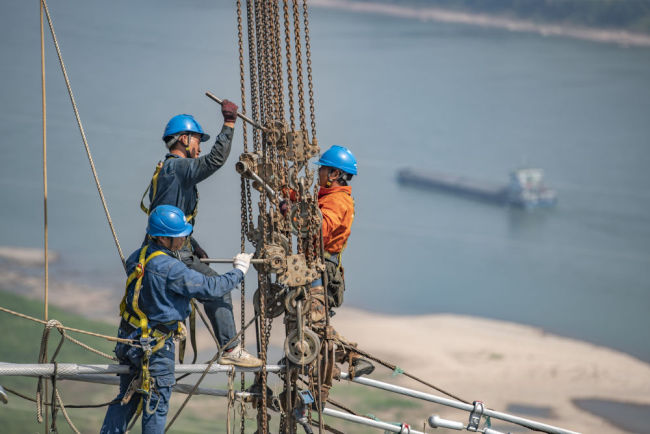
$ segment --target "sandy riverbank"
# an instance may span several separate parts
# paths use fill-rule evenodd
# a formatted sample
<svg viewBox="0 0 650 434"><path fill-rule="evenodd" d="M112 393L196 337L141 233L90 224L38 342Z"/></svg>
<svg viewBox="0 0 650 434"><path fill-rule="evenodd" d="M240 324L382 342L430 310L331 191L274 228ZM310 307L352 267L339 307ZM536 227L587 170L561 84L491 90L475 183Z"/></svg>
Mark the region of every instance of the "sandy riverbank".
<svg viewBox="0 0 650 434"><path fill-rule="evenodd" d="M582 398L596 398L650 405L650 365L623 353L586 343L545 333L537 328L499 321L456 315L437 314L418 316L393 316L371 313L351 308L341 308L331 322L337 330L365 350L468 401L483 400L489 408L506 412L511 404L542 410L543 416L520 415L567 429L583 432L620 433L624 431L577 407L571 400ZM60 281L53 275L50 286L50 300L52 304L89 317L117 323L116 311L123 288L97 288ZM0 288L38 299L42 298L42 277L25 275L15 261L9 261L0 248ZM372 377L384 379L435 394L440 395L401 376L390 379L390 371L379 369ZM453 420L466 421L467 415L441 406L431 406L430 411ZM280 317L275 323L270 343L280 349L284 338ZM203 351L210 352L214 345L204 329L198 340ZM21 264L38 265L38 257L21 250ZM252 350L254 337L251 329L246 338ZM238 294L235 298L236 320L239 324ZM422 414L419 422L424 419L430 414ZM247 306L248 317L252 309Z"/></svg>
<svg viewBox="0 0 650 434"><path fill-rule="evenodd" d="M363 13L370 13L429 21L436 21L480 26L484 27L504 29L515 32L526 32L535 33L545 36L559 36L601 42L618 44L626 46L650 46L650 35L621 31L551 24L541 24L530 21L513 19L489 15L460 12L436 8L407 6L392 4L365 2L359 2L344 0L313 0L310 4L317 7L339 9Z"/></svg>

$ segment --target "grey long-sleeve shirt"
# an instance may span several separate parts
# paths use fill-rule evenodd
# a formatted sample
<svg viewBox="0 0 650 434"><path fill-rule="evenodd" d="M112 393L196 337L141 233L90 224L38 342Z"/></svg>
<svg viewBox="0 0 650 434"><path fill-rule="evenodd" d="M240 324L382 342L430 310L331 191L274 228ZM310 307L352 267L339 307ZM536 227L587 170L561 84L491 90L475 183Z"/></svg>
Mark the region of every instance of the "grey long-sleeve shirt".
<svg viewBox="0 0 650 434"><path fill-rule="evenodd" d="M153 185L149 190L150 210L161 204L173 205L180 208L187 217L193 213L198 201L198 193L196 185L211 175L224 165L230 153L233 134L233 128L224 125L213 146L208 154L197 158L182 158L170 153L166 157L158 177L156 194L153 198Z"/></svg>

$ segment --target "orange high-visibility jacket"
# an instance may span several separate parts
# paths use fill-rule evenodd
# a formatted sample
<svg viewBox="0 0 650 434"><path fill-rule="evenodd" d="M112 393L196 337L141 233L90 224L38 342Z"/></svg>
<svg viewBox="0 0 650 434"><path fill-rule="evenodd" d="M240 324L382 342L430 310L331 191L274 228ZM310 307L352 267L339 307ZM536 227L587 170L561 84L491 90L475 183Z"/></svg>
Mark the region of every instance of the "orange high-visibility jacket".
<svg viewBox="0 0 650 434"><path fill-rule="evenodd" d="M322 225L324 249L330 253L335 254L341 252L345 246L351 231L351 227L354 217L354 201L351 195L351 186L338 186L329 188L321 187L318 194L318 203L323 218Z"/></svg>

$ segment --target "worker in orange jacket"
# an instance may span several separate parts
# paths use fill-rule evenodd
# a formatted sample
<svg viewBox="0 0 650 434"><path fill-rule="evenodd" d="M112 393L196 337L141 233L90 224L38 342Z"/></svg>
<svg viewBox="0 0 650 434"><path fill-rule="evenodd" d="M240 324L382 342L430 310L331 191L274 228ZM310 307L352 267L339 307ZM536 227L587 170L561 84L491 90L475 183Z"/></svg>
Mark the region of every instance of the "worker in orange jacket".
<svg viewBox="0 0 650 434"><path fill-rule="evenodd" d="M323 154L317 164L320 165L318 176L320 188L318 194L318 203L322 216L322 229L324 250L328 279L328 291L330 307L338 307L342 304L344 287L341 260L341 256L351 232L351 228L354 217L354 201L351 195L351 187L347 184L357 172L357 163L355 157L347 148L340 146L333 146ZM316 284L323 284L317 280Z"/></svg>
<svg viewBox="0 0 650 434"><path fill-rule="evenodd" d="M317 400L322 406L327 401L332 384L332 379L339 377L340 371L338 367L328 366L327 363L338 362L336 363L348 362L350 376L355 377L371 374L374 370L373 364L361 357L355 350L356 344L349 341L332 329L327 333L327 317L334 314L332 308L341 306L345 287L341 255L347 244L354 218L354 203L348 183L357 172L357 160L347 148L340 146L331 146L321 157L317 163L320 167L318 173L318 181L320 188L318 194L318 203L322 216L322 231L327 288L326 292L321 278L312 282L310 290L311 301L309 311L311 326L315 331L332 336L337 345L328 344L322 351L333 352L331 356L323 357L320 371L326 375L318 379L322 384L316 395ZM297 201L297 193L291 189L284 193L292 201ZM282 201L280 205L281 212L286 216L288 212L288 202Z"/></svg>
<svg viewBox="0 0 650 434"><path fill-rule="evenodd" d="M341 264L341 255L347 244L354 218L354 201L351 194L351 187L347 184L357 173L357 162L354 156L347 148L335 145L331 147L322 155L317 163L320 167L318 173L319 184L318 203L322 216L322 230L327 280L327 308L340 307L342 303L345 286L343 268ZM311 293L313 301L312 306L312 324L324 321L325 312L323 283L320 279L312 283ZM350 371L355 376L367 375L374 371L374 366L368 361L362 358L354 351L346 351L339 359L345 357L350 364ZM355 346L341 336L336 334L343 343Z"/></svg>

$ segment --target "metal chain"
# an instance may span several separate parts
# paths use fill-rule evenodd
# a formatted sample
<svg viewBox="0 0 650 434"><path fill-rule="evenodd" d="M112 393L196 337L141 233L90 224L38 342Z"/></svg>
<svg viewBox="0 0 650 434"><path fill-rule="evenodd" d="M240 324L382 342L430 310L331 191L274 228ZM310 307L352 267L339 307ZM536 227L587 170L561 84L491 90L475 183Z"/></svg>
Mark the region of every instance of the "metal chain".
<svg viewBox="0 0 650 434"><path fill-rule="evenodd" d="M284 87L282 61L281 28L279 3L277 0L274 4L274 51L276 54L275 59L276 95L278 106L277 115L277 119L281 124L284 129L285 112L284 105ZM275 162L274 177L278 186L286 185L287 162L286 153L286 146L281 147L276 145L274 151L276 160ZM285 132L281 130L281 135ZM276 205L279 206L279 201Z"/></svg>
<svg viewBox="0 0 650 434"><path fill-rule="evenodd" d="M250 181L246 180L245 182L246 194L246 200L248 216L248 228L251 235L254 229L253 214L252 205L251 190ZM251 238L248 239L256 246L256 241Z"/></svg>
<svg viewBox="0 0 650 434"><path fill-rule="evenodd" d="M290 115L290 129L292 132L295 128L295 123L294 98L292 75L291 46L291 34L289 18L288 4L289 0L283 0L284 24L285 42L287 78L288 100Z"/></svg>
<svg viewBox="0 0 650 434"><path fill-rule="evenodd" d="M242 18L241 4L241 0L237 0L237 17L238 39L239 61L241 105L241 113L246 115L246 100L245 77L244 57L243 48ZM243 145L244 152L248 152L248 146L247 123L242 121Z"/></svg>
<svg viewBox="0 0 650 434"><path fill-rule="evenodd" d="M260 331L259 335L261 340L260 345L261 350L259 355L266 365L266 361L268 341L266 335L266 301L267 283L268 274L258 274L258 286L260 293L260 319L259 323ZM260 379L262 395L261 404L261 408L257 411L261 411L262 429L262 434L266 434L268 430L267 395L266 393L267 383L267 373L264 366L260 372ZM267 224L267 199L266 194L262 193L260 197L259 210L261 216L260 223L260 230L262 235L268 235L268 238L262 237L262 248L266 243L267 239L271 237L271 230L266 230ZM268 158L267 149L268 147L266 141L262 141L262 147L264 172L266 172ZM263 173L264 178L267 173Z"/></svg>
<svg viewBox="0 0 650 434"><path fill-rule="evenodd" d="M279 1L273 1L274 13L274 52L276 53L275 60L276 96L278 103L278 109L276 115L276 119L284 121L285 117L284 108L283 81L282 58L282 52L280 36L281 36L279 13Z"/></svg>
<svg viewBox="0 0 650 434"><path fill-rule="evenodd" d="M278 106L277 93L277 84L275 70L277 62L276 58L275 39L275 29L274 2L265 2L266 6L267 30L266 51L267 49L267 78L269 89L269 120L277 119L279 117L277 113Z"/></svg>
<svg viewBox="0 0 650 434"><path fill-rule="evenodd" d="M309 24L308 13L307 0L303 0L303 7L304 29L305 39L306 59L308 78L310 112L310 116L312 133L312 143L317 143L316 134L315 117L314 100L314 96L312 80L312 72L311 51L309 31Z"/></svg>
<svg viewBox="0 0 650 434"><path fill-rule="evenodd" d="M240 189L241 199L241 233L240 246L241 252L245 252L245 242L249 226L249 222L252 217L252 211L250 203L250 190L247 180L242 176ZM237 17L238 39L240 79L241 103L241 109L243 114L247 113L246 106L245 72L244 61L244 50L242 24L241 0L237 0ZM245 280L241 281L241 298L240 307L241 329L245 328ZM245 403L242 399L240 407L240 434L245 434ZM248 142L247 125L243 121L243 148L244 152L248 152ZM240 388L243 392L246 387L245 380L246 374L242 372L240 378ZM255 80L251 80L251 88L253 109L255 117L255 104L253 88ZM254 42L251 37L251 27L248 25L248 37L249 45ZM245 348L245 333L242 333L241 340L241 346ZM249 13L249 8L250 4L247 1L247 12ZM253 128L254 137L256 137L256 132Z"/></svg>
<svg viewBox="0 0 650 434"><path fill-rule="evenodd" d="M266 298L265 277L260 273L258 276L258 289L260 296L260 300L259 315L260 319L259 323L260 331L259 335L261 340L260 345L260 352L257 356L264 361L264 365L259 373L259 380L261 388L261 402L258 406L258 421L261 411L261 418L262 422L261 431L263 434L268 432L267 396L266 392L267 382L267 373L265 368L266 362L266 354L268 342L265 331L266 320L265 316L266 314ZM258 425L258 432L260 432L260 428Z"/></svg>
<svg viewBox="0 0 650 434"><path fill-rule="evenodd" d="M300 116L300 129L305 132L306 129L304 103L303 75L302 66L301 48L300 25L299 13L297 0L293 0L294 33L294 40L296 63L296 74L298 93L298 105Z"/></svg>
<svg viewBox="0 0 650 434"><path fill-rule="evenodd" d="M246 0L247 12L247 23L248 37L249 59L249 68L252 116L253 118L259 125L260 119L258 108L258 88L256 79L257 75L256 50L256 40L255 25L253 11L253 0ZM259 145L261 132L257 128L253 129L254 151L257 151Z"/></svg>
<svg viewBox="0 0 650 434"><path fill-rule="evenodd" d="M256 81L258 86L257 92L258 96L258 101L259 117L260 123L263 123L263 116L262 112L264 96L263 91L263 83L262 79L263 67L260 57L260 40L262 39L260 33L260 20L261 20L259 11L260 5L260 0L253 0L253 26L255 33L254 56L257 67L255 80L251 79L251 81Z"/></svg>
<svg viewBox="0 0 650 434"><path fill-rule="evenodd" d="M296 204L300 212L296 224L298 232L296 239L296 251L304 254L310 266L320 257L320 248L316 252L313 235L320 232L319 220L316 215L315 197L307 186L313 182L313 172L307 167L306 162L294 157L305 151L301 148L289 150L285 144L288 139L285 133L296 128L296 102L299 108L300 130L308 142L310 137L306 125L301 32L301 19L298 0L292 0L293 30L289 10L289 0L283 0L281 11L279 1L247 0L248 54L252 113L255 120L266 128L263 132L256 130L254 134L254 152L258 154L256 171L264 183L268 183L280 193L286 185L301 191ZM286 254L291 254L293 237L290 230L279 225L279 200L277 196L269 198L262 189L259 197L257 218L253 214L250 183L249 179L241 179L241 211L242 249L246 238L254 244L258 252L264 253L266 246L278 244L278 237L284 235L289 241L289 249ZM258 356L266 362L273 320L267 312L267 305L270 300L271 274L260 269L258 273L259 309L258 336ZM256 380L263 392L257 407L258 433L268 432L267 397L267 373L263 368ZM314 135L313 88L311 84L311 56L306 27L306 36L308 76L310 83L311 134ZM285 408L286 413L281 414L280 432L296 432L296 422L290 415L291 408ZM293 377L287 372L285 391L291 396L296 393L295 372ZM240 83L244 88L243 53L243 44L240 40ZM285 101L285 85L283 67L286 67L288 97ZM289 151L293 151L292 158L294 168L289 175ZM307 27L309 22L304 3L302 17ZM242 38L240 27L241 13L238 9L238 37ZM287 325L287 335L297 326L294 322ZM289 115L289 127L285 123L287 110ZM292 59L295 54L295 81ZM282 53L282 37L286 53ZM284 66L283 54L287 55ZM237 0L240 9L241 0Z"/></svg>
<svg viewBox="0 0 650 434"><path fill-rule="evenodd" d="M241 179L241 241L240 248L243 253L245 250L245 246L246 234L248 226L248 219L246 197L246 182L243 176ZM240 305L241 328L245 327L245 278L241 283L241 307ZM245 410L244 401L242 400L240 409L241 415L240 430L240 434L245 434L245 421L244 414ZM240 388L243 392L246 388L245 383L245 373L242 371L240 378ZM243 333L241 337L241 344L243 348L245 344L245 334Z"/></svg>
<svg viewBox="0 0 650 434"><path fill-rule="evenodd" d="M268 102L267 69L266 43L268 39L266 34L267 24L267 17L264 13L264 8L265 2L262 0L256 0L255 5L255 18L257 42L257 53L258 73L260 102L260 118L263 125L266 123L267 118Z"/></svg>

